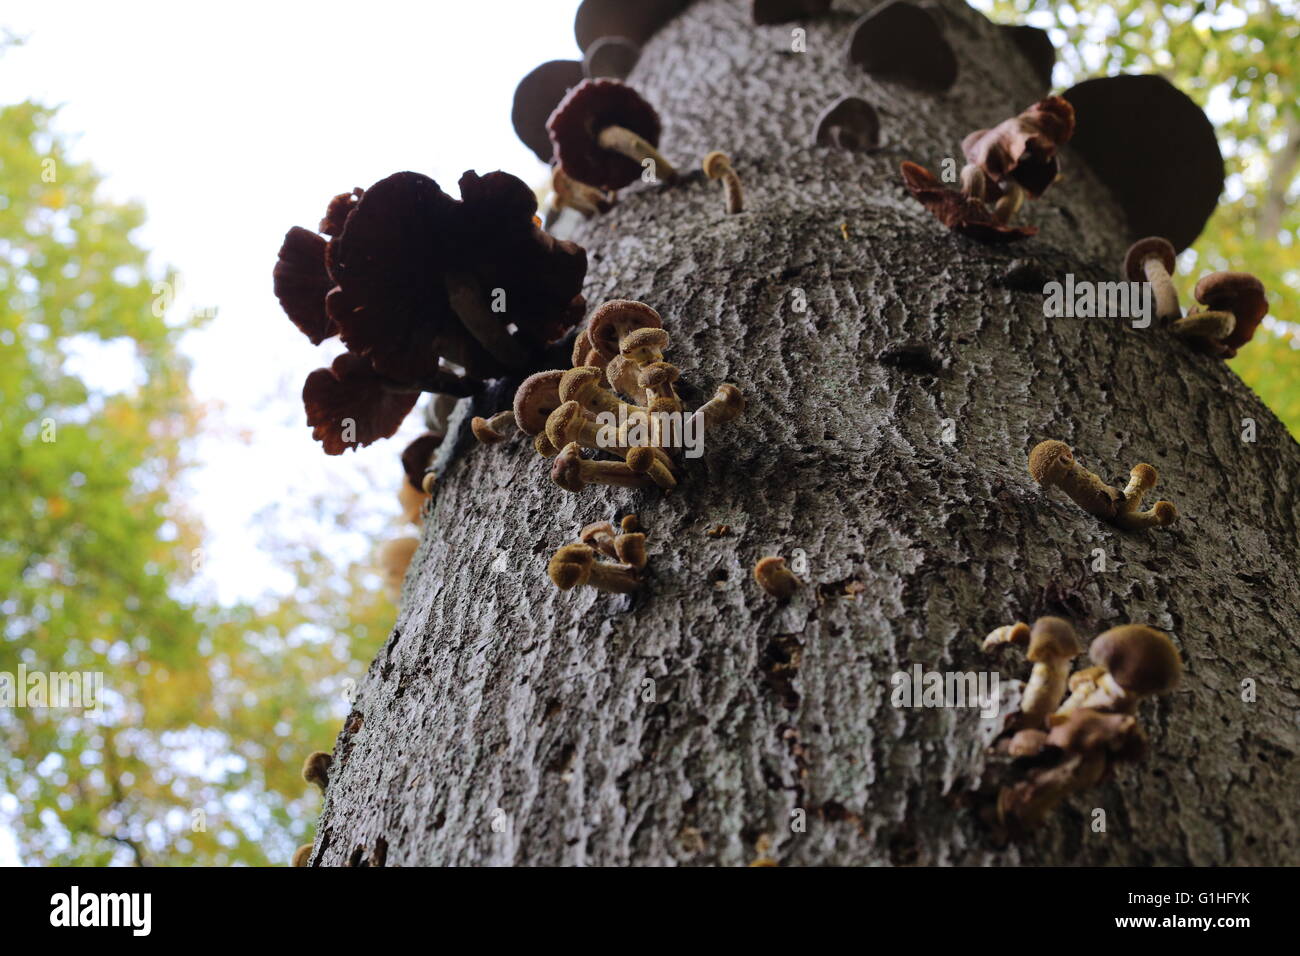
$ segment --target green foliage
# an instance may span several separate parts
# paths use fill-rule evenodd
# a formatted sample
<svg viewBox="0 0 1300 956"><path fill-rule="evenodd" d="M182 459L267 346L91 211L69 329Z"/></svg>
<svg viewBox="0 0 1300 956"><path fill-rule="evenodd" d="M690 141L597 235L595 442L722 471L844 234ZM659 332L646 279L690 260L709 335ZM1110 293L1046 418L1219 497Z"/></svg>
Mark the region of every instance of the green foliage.
<svg viewBox="0 0 1300 956"><path fill-rule="evenodd" d="M297 843L306 841L320 798L299 779L301 760L312 749L330 749L346 707L344 680L358 680L394 617L392 605L358 567L337 568L320 541L282 556L299 581L295 595L254 607L220 607L193 597L202 533L178 491L192 440L202 424L179 343L197 320L176 318L164 307L174 275L151 276L147 254L131 238L144 216L138 207L105 201L94 169L70 159L59 136L51 132L52 111L25 103L0 109L0 404L0 584L0 671L102 673L107 704L100 716L80 709L0 707L0 791L17 798L19 811L5 821L15 832L25 862L36 864L285 863ZM109 346L131 354L138 374L125 388L97 385L96 368ZM323 529L340 502L316 503Z"/></svg>
<svg viewBox="0 0 1300 956"><path fill-rule="evenodd" d="M1300 186L1300 14L1299 0L1073 0L1067 4L1040 0L977 0L976 4L1002 22L1025 22L1048 29L1058 49L1057 85L1064 88L1090 76L1123 73L1160 73L1204 107L1214 122L1226 162L1228 179L1224 197L1199 239L1181 261L1179 282L1183 303L1190 303L1196 278L1212 270L1250 271L1269 289L1271 322L1229 364L1300 438L1300 213L1293 204Z"/></svg>

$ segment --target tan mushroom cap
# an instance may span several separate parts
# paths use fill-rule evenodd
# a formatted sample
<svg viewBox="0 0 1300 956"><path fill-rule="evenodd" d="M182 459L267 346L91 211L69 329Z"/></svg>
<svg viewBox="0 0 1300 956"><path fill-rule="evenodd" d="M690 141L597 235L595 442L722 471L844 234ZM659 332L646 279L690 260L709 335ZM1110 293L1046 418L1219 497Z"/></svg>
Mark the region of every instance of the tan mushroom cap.
<svg viewBox="0 0 1300 956"><path fill-rule="evenodd" d="M1069 690L1073 692L1085 685L1094 685L1106 672L1106 668L1099 666L1085 667L1073 673L1069 678L1067 684Z"/></svg>
<svg viewBox="0 0 1300 956"><path fill-rule="evenodd" d="M669 334L661 328L645 327L633 331L624 336L621 341L621 354L626 357L632 358L634 353L641 350L652 350L665 351L669 345Z"/></svg>
<svg viewBox="0 0 1300 956"><path fill-rule="evenodd" d="M614 557L613 546L613 540L616 534L616 530L611 522L604 521L591 523L582 528L579 535L579 542Z"/></svg>
<svg viewBox="0 0 1300 956"><path fill-rule="evenodd" d="M1036 445L1030 452L1028 458L1028 471L1039 485L1058 481L1066 474L1074 462L1072 450L1068 445L1058 440L1045 440Z"/></svg>
<svg viewBox="0 0 1300 956"><path fill-rule="evenodd" d="M1120 687L1135 694L1147 695L1166 692L1178 685L1182 671L1182 663L1177 650L1167 635L1160 631L1141 625L1125 625L1104 632L1093 641L1090 648L1090 657L1094 663L1105 668Z"/></svg>
<svg viewBox="0 0 1300 956"><path fill-rule="evenodd" d="M584 405L583 396L587 395L592 388L600 388L605 376L603 370L595 366L579 366L562 373L558 385L558 395L560 402L575 401Z"/></svg>
<svg viewBox="0 0 1300 956"><path fill-rule="evenodd" d="M622 337L636 330L646 328L662 328L662 321L658 312L647 304L634 300L616 299L607 301L597 308L590 318L587 332L592 345L607 360L619 354Z"/></svg>
<svg viewBox="0 0 1300 956"><path fill-rule="evenodd" d="M563 449L570 443L577 440L577 434L584 416L581 406L575 401L565 401L546 420L544 433L554 448Z"/></svg>
<svg viewBox="0 0 1300 956"><path fill-rule="evenodd" d="M1026 658L1037 663L1070 660L1079 655L1083 649L1074 629L1068 622L1058 617L1046 616L1037 619L1031 631Z"/></svg>
<svg viewBox="0 0 1300 956"><path fill-rule="evenodd" d="M549 370L532 374L521 383L515 394L513 407L516 426L529 435L538 435L544 431L547 418L561 403L559 395L559 384L564 374L563 370Z"/></svg>
<svg viewBox="0 0 1300 956"><path fill-rule="evenodd" d="M1127 251L1124 266L1124 272L1129 280L1135 282L1145 281L1146 277L1143 264L1146 259L1158 258L1164 266L1167 273L1174 275L1176 264L1176 252L1172 244L1164 238L1154 236L1137 240Z"/></svg>
<svg viewBox="0 0 1300 956"><path fill-rule="evenodd" d="M1099 751L1132 756L1144 749L1145 740L1135 717L1127 714L1105 713L1088 708L1080 708L1071 712L1066 721L1053 727L1047 736L1047 743L1071 752L1080 754Z"/></svg>
<svg viewBox="0 0 1300 956"><path fill-rule="evenodd" d="M725 152L714 150L705 155L702 161L702 168L709 179L716 179L725 174L726 170L731 169L731 162L729 157Z"/></svg>
<svg viewBox="0 0 1300 956"><path fill-rule="evenodd" d="M582 585L589 579L595 560L595 551L587 544L575 543L563 546L556 551L548 563L548 575L558 589L567 590Z"/></svg>
<svg viewBox="0 0 1300 956"><path fill-rule="evenodd" d="M670 363L661 361L648 364L642 367L638 374L638 382L642 387L653 388L659 388L676 382L680 377L680 369Z"/></svg>

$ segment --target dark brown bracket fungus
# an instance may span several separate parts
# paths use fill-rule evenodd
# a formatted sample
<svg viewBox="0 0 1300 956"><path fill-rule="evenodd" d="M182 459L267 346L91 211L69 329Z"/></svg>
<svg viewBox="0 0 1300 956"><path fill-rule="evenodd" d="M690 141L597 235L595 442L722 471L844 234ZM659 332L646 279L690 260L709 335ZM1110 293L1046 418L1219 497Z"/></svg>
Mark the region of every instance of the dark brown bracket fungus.
<svg viewBox="0 0 1300 956"><path fill-rule="evenodd" d="M1143 496L1156 482L1156 470L1149 465L1140 464L1132 469L1128 487L1123 492L1107 484L1100 477L1077 462L1069 445L1057 440L1046 440L1035 446L1028 455L1028 471L1037 483L1044 487L1055 486L1062 490L1084 510L1098 518L1129 530L1173 524L1179 514L1172 503L1162 501L1146 512L1138 511Z"/></svg>
<svg viewBox="0 0 1300 956"><path fill-rule="evenodd" d="M851 151L870 151L880 146L880 121L876 110L866 101L854 96L845 96L833 103L822 113L817 122L814 138L815 146L834 147Z"/></svg>
<svg viewBox="0 0 1300 956"><path fill-rule="evenodd" d="M776 556L767 556L757 562L753 571L754 577L765 592L779 599L785 600L793 596L800 586L799 580L788 567L783 558Z"/></svg>
<svg viewBox="0 0 1300 956"><path fill-rule="evenodd" d="M1177 291L1172 280L1176 265L1176 254L1172 244L1160 237L1153 236L1141 239L1131 245L1126 255L1123 271L1129 282L1149 282L1153 291L1156 319L1163 323L1170 323L1181 315Z"/></svg>
<svg viewBox="0 0 1300 956"><path fill-rule="evenodd" d="M920 90L937 92L949 89L957 77L957 60L939 25L927 11L905 0L890 0L861 17L852 26L846 47L846 57L849 63L882 80L897 82Z"/></svg>
<svg viewBox="0 0 1300 956"><path fill-rule="evenodd" d="M548 118L570 89L585 78L583 63L570 60L556 60L542 63L525 76L517 86L513 100L511 118L516 135L544 163L550 164L554 151L546 125Z"/></svg>
<svg viewBox="0 0 1300 956"><path fill-rule="evenodd" d="M583 0L575 15L574 31L577 44L583 52L602 37L615 36L624 37L641 47L663 26L689 5L692 0Z"/></svg>
<svg viewBox="0 0 1300 956"><path fill-rule="evenodd" d="M556 161L575 180L603 189L619 189L641 178L646 160L652 161L654 178L672 182L677 171L657 149L661 128L657 112L632 88L616 80L585 80L570 90L551 115L547 123Z"/></svg>
<svg viewBox="0 0 1300 956"><path fill-rule="evenodd" d="M1046 30L1026 25L1005 24L999 26L999 31L1012 42L1030 64L1044 91L1052 89L1052 76L1056 60L1056 50Z"/></svg>
<svg viewBox="0 0 1300 956"><path fill-rule="evenodd" d="M733 168L729 157L726 153L719 151L712 151L703 158L702 167L707 177L712 180L722 180L727 215L743 212L743 192L740 180Z"/></svg>
<svg viewBox="0 0 1300 956"><path fill-rule="evenodd" d="M1086 80L1062 94L1074 106L1078 130L1071 144L1096 176L1109 188L1127 216L1130 240L1145 236L1165 236L1179 253L1193 242L1216 207L1224 182L1223 162L1213 126L1200 107L1161 76L1125 75Z"/></svg>
<svg viewBox="0 0 1300 956"><path fill-rule="evenodd" d="M751 9L752 20L755 25L772 25L792 22L826 14L831 8L832 0L752 0Z"/></svg>
<svg viewBox="0 0 1300 956"><path fill-rule="evenodd" d="M1031 237L1037 234L1037 227L1024 225L1014 226L998 220L980 198L946 187L928 170L911 161L904 161L900 168L908 190L934 217L951 230L983 243L1004 243Z"/></svg>
<svg viewBox="0 0 1300 956"><path fill-rule="evenodd" d="M315 785L324 793L327 789L329 772L334 759L330 753L318 751L312 753L305 759L302 770L302 776L305 781Z"/></svg>
<svg viewBox="0 0 1300 956"><path fill-rule="evenodd" d="M635 66L640 56L640 47L629 39L621 36L606 36L598 39L585 50L583 60L583 70L586 77L594 79L601 78L624 80Z"/></svg>

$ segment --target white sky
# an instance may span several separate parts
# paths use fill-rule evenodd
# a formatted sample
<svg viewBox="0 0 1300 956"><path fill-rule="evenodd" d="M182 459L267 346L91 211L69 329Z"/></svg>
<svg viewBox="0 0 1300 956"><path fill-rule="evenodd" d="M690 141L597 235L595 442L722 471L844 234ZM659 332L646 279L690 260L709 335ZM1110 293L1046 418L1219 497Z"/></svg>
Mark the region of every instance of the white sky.
<svg viewBox="0 0 1300 956"><path fill-rule="evenodd" d="M279 578L260 551L252 514L295 490L385 482L375 511L395 515L401 436L335 459L323 455L305 427L299 394L306 373L328 363L338 345L315 348L286 320L271 291L271 272L283 234L292 224L315 228L331 196L407 168L431 174L453 197L462 171L505 169L534 184L545 169L515 137L509 118L513 92L520 77L543 60L579 56L571 28L578 0L473 0L469 2L229 2L218 5L172 2L6 0L0 22L27 42L0 57L0 103L30 99L63 106L57 127L76 136L75 158L91 160L105 177L109 196L142 200L149 218L138 236L156 259L179 269L184 283L174 308L215 307L219 314L208 330L189 339L186 350L196 362L192 383L200 400L222 404L200 446L201 466L192 477L193 505L209 529L204 581L224 600L255 596ZM102 357L98 377L107 384L131 379L111 352Z"/></svg>

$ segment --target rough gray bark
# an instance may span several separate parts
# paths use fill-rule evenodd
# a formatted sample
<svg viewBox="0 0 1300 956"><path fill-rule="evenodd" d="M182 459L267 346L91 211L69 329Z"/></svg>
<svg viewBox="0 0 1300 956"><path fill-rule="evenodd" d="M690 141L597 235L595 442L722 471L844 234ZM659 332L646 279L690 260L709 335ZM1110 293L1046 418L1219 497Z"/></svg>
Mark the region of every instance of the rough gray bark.
<svg viewBox="0 0 1300 956"><path fill-rule="evenodd" d="M587 299L642 298L662 312L693 403L727 380L750 399L745 418L716 432L673 495L594 489L577 496L559 490L525 441L469 451L443 476L394 632L369 672L339 743L313 861L319 864L746 864L764 833L781 864L1243 864L1300 862L1297 607L1300 446L1222 362L1192 354L1162 332L1116 320L1043 318L1043 297L999 285L1012 259L1029 258L1049 274L1110 281L1127 245L1120 213L1080 163L1026 214L1042 233L1016 247L987 247L949 234L903 191L896 167L907 157L937 170L968 132L1016 113L1041 95L1030 64L978 13L944 0L961 74L952 91L936 97L845 72L839 55L852 12L806 22L807 53L790 53L790 26L753 27L746 1L700 1L650 40L630 80L662 112L665 153L686 167L712 148L727 149L747 187L747 212L725 218L719 186L697 174L675 188L638 187L575 236L591 253ZM1187 663L1181 689L1139 710L1153 745L1150 759L1064 807L1032 840L1000 846L970 808L969 789L986 774L981 722L973 709L894 709L889 677L912 666L1028 676L1018 658L998 663L979 652L978 639L995 626L1044 613L1066 614L1085 638L1129 620L1169 631ZM1042 438L1060 438L1105 479L1122 482L1135 462L1151 462L1183 517L1173 529L1129 534L1101 524L1027 476L1025 452ZM633 597L557 591L544 575L547 556L588 522L636 512L649 532L649 583ZM862 95L883 111L885 147L871 156L809 147L817 114L840 94ZM760 593L750 573L757 558L806 551L810 580L786 606ZM1092 808L1107 810L1107 833L1091 832ZM1257 420L1258 443L1242 443L1242 419ZM793 810L807 811L807 833L790 832ZM1257 702L1240 700L1245 678L1258 683ZM1096 548L1108 555L1108 571L1091 571ZM796 288L808 297L804 314L791 308Z"/></svg>

